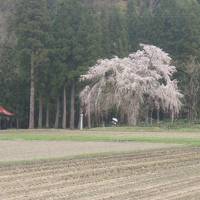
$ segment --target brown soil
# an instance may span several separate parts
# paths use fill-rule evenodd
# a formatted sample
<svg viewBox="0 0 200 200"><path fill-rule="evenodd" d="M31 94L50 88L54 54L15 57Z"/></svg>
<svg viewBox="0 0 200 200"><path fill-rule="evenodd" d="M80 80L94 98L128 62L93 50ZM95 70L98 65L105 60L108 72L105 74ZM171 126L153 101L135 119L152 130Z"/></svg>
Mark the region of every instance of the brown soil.
<svg viewBox="0 0 200 200"><path fill-rule="evenodd" d="M27 164L5 165L0 165L0 200L7 200L66 200L137 200L183 200L200 199L200 148L178 148L162 149L143 151L132 153L87 158L66 160L65 159L48 161L40 161Z"/></svg>
<svg viewBox="0 0 200 200"><path fill-rule="evenodd" d="M59 142L51 141L53 142L25 141L0 141L0 162L8 161L31 160L45 158L56 158L74 156L82 154L90 154L97 153L112 152L133 151L148 150L174 146L176 145L160 144L143 143L131 142L77 142Z"/></svg>

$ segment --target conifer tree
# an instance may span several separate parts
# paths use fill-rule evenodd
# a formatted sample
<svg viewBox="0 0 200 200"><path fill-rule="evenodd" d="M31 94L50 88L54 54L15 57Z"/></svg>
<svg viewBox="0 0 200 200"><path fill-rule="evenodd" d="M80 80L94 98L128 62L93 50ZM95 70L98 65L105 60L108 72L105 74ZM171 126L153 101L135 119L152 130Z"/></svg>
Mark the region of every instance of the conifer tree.
<svg viewBox="0 0 200 200"><path fill-rule="evenodd" d="M41 63L43 59L43 55L45 54L45 45L44 45L47 32L48 21L47 18L47 4L46 0L21 0L17 2L16 17L16 23L17 45L19 52L21 56L20 63L22 65L26 65L25 71L28 71L29 75L30 85L30 100L29 123L29 128L34 128L35 124L35 93L36 75L38 68Z"/></svg>
<svg viewBox="0 0 200 200"><path fill-rule="evenodd" d="M66 126L66 96L66 87L68 86L70 93L70 127L72 130L75 126L75 101L76 89L79 76L84 72L85 72L90 65L93 64L99 55L100 50L98 42L100 36L94 32L96 25L95 25L92 12L85 7L80 0L70 1L72 0L65 0L60 4L54 25L54 36L56 43L56 51L58 55L59 60L58 61L60 70L63 74L60 78L63 86L64 92L63 91L64 97L63 124L63 128L67 127Z"/></svg>
<svg viewBox="0 0 200 200"><path fill-rule="evenodd" d="M115 7L111 12L110 21L110 33L111 51L112 55L119 55L117 56L123 57L127 55L128 53L128 36L127 25L124 14L119 8Z"/></svg>

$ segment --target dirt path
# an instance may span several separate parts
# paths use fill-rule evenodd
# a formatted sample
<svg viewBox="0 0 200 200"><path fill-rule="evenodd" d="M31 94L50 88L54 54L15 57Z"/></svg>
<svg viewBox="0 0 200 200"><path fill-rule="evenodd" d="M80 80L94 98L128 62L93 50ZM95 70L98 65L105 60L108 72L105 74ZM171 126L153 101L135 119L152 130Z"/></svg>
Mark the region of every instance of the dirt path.
<svg viewBox="0 0 200 200"><path fill-rule="evenodd" d="M27 141L0 141L0 162L7 161L32 160L44 158L56 158L74 156L82 154L88 154L108 152L136 151L156 149L163 148L172 147L176 145L160 144L143 143L131 142L92 142L49 142Z"/></svg>
<svg viewBox="0 0 200 200"><path fill-rule="evenodd" d="M140 200L196 200L200 199L200 148L171 148L167 149L151 150L120 155L104 156L94 158L74 159L68 160L44 161L37 162L30 164L20 164L16 166L8 165L4 165L0 166L0 199L3 200L63 200Z"/></svg>

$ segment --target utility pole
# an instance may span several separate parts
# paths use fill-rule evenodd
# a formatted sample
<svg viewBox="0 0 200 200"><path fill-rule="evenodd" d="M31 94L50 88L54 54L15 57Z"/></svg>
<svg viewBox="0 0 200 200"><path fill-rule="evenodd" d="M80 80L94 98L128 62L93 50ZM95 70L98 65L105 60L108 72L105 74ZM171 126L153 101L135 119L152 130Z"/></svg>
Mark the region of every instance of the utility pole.
<svg viewBox="0 0 200 200"><path fill-rule="evenodd" d="M80 129L82 132L83 128L83 113L80 113Z"/></svg>

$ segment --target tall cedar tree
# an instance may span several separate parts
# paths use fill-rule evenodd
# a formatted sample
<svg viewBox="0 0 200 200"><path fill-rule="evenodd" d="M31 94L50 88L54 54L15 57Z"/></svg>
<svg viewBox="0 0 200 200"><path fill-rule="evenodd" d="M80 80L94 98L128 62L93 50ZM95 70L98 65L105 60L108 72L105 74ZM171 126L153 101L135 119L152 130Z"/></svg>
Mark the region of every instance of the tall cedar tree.
<svg viewBox="0 0 200 200"><path fill-rule="evenodd" d="M62 75L59 78L62 84L64 90L63 93L64 97L63 114L63 128L66 128L66 109L67 105L66 100L66 89L68 85L70 92L71 99L70 112L70 127L72 130L75 126L75 98L76 90L78 79L81 74L86 71L89 66L94 63L98 56L100 50L98 42L99 33L95 33L95 24L94 19L92 12L83 5L80 0L65 0L59 5L54 25L55 54L57 55L57 66Z"/></svg>
<svg viewBox="0 0 200 200"><path fill-rule="evenodd" d="M190 56L195 56L200 57L200 11L200 7L197 1L179 0L172 0L164 1L166 0L161 0L160 5L156 11L153 20L151 31L152 35L154 35L151 42L165 49L178 60L187 61Z"/></svg>
<svg viewBox="0 0 200 200"><path fill-rule="evenodd" d="M138 31L137 25L138 23L138 15L137 8L138 8L135 0L128 0L127 15L128 31L129 48L129 51L133 51L137 49L138 44L139 44L137 35Z"/></svg>
<svg viewBox="0 0 200 200"><path fill-rule="evenodd" d="M46 0L20 0L17 2L16 17L16 23L17 31L16 29L17 41L17 46L20 56L20 65L26 65L25 70L29 72L29 77L27 77L30 81L30 100L29 123L29 127L30 129L34 128L35 124L35 94L36 74L39 67L44 57L43 57L45 50L45 41L47 36L48 24L47 15L48 17L47 10L47 4Z"/></svg>
<svg viewBox="0 0 200 200"><path fill-rule="evenodd" d="M110 20L110 35L111 47L111 51L112 55L116 55L122 57L126 56L128 53L128 39L127 24L125 18L124 12L119 9L120 8L115 7L112 11L111 13Z"/></svg>

